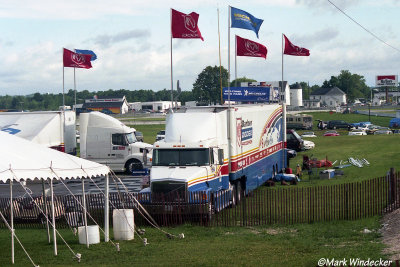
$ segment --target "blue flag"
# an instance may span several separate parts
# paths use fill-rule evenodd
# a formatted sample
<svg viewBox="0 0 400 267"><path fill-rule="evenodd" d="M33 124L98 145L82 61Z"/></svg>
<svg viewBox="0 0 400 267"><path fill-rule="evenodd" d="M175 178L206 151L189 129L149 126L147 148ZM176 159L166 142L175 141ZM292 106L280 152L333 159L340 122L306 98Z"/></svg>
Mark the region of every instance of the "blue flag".
<svg viewBox="0 0 400 267"><path fill-rule="evenodd" d="M231 7L231 27L234 28L239 28L251 30L255 32L258 39L258 32L261 25L263 21L262 19L259 19L244 11L233 7Z"/></svg>
<svg viewBox="0 0 400 267"><path fill-rule="evenodd" d="M91 55L91 61L93 61L97 59L97 55L91 50L85 50L75 49L75 52L79 54L82 54Z"/></svg>

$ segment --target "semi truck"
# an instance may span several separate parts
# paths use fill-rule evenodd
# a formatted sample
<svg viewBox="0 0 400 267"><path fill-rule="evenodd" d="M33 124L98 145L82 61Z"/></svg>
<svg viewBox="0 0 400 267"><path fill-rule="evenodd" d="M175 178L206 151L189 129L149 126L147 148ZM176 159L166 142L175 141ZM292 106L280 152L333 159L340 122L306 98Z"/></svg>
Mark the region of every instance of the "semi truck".
<svg viewBox="0 0 400 267"><path fill-rule="evenodd" d="M135 135L135 129L127 126L115 118L100 112L95 111L93 112L80 114L80 156L86 159L107 165L114 171L119 172L125 172L131 175L133 171L148 169L151 165L151 153L152 145L138 141Z"/></svg>
<svg viewBox="0 0 400 267"><path fill-rule="evenodd" d="M192 198L192 192L202 192L201 200L211 201L211 196L223 192L229 194L229 203L219 203L219 207L223 208L228 205L234 205L240 201L240 197L255 189L273 177L286 166L287 160L285 145L285 106L277 104L251 104L247 105L195 107L181 109L167 114L166 121L165 139L155 142L153 146L152 168L150 174L150 186L140 192L150 194L149 200L154 199L154 195L171 193L178 198L189 203L196 203L197 199ZM222 198L226 199L226 195Z"/></svg>
<svg viewBox="0 0 400 267"><path fill-rule="evenodd" d="M76 116L74 111L39 111L37 112L0 112L0 130L40 144L46 145L48 147L64 152L75 155L76 153Z"/></svg>

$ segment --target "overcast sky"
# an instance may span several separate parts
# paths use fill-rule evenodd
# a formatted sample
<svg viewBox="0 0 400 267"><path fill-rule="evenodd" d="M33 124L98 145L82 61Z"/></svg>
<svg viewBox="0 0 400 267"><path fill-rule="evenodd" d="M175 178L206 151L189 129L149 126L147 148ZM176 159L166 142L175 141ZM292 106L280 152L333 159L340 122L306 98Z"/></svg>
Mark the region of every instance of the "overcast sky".
<svg viewBox="0 0 400 267"><path fill-rule="evenodd" d="M260 81L276 81L282 78L282 32L288 37L292 43L310 50L310 57L284 56L284 79L290 82L303 81L320 85L331 77L339 75L340 70L348 70L352 73L363 75L370 86L375 85L375 75L399 74L400 52L384 44L369 34L340 12L326 0L250 0L244 1L200 0L150 0L146 1L130 0L103 1L99 0L73 0L65 1L43 0L1 0L0 7L0 95L24 95L37 92L61 93L63 88L62 49L89 49L94 51L99 58L92 63L93 69L76 69L76 86L78 91L86 90L93 91L113 89L126 89L130 90L149 89L156 91L170 88L170 7L184 13L196 12L200 15L198 24L204 39L173 39L173 53L174 87L178 79L183 90L190 90L198 75L206 66L219 65L217 8L219 8L222 64L228 70L228 5L244 10L263 20L258 40L254 32L242 29L232 28L230 32L231 42L231 77L234 78L234 34L264 44L268 50L268 59L244 57L237 57L238 78L244 76ZM362 25L387 43L400 50L400 0L330 0ZM73 88L73 68L65 68L65 90Z"/></svg>

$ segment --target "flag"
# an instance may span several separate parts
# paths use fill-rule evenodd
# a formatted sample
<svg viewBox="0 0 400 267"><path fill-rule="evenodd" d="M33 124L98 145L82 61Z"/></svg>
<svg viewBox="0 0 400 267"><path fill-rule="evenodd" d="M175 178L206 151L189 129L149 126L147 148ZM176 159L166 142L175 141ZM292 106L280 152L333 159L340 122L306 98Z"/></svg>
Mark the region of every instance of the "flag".
<svg viewBox="0 0 400 267"><path fill-rule="evenodd" d="M284 54L295 56L309 56L310 54L309 50L305 48L300 47L293 45L285 35L283 35L285 39L285 43Z"/></svg>
<svg viewBox="0 0 400 267"><path fill-rule="evenodd" d="M252 41L247 39L236 36L237 54L237 56L259 57L262 57L266 59L267 55L267 48L263 45Z"/></svg>
<svg viewBox="0 0 400 267"><path fill-rule="evenodd" d="M75 49L75 53L82 54L91 55L91 61L93 61L97 59L97 55L91 50L87 50Z"/></svg>
<svg viewBox="0 0 400 267"><path fill-rule="evenodd" d="M91 55L81 54L75 53L69 50L64 48L63 55L63 63L64 67L84 68L88 69L93 67L92 66L90 61L91 59Z"/></svg>
<svg viewBox="0 0 400 267"><path fill-rule="evenodd" d="M231 28L239 28L251 30L255 32L258 39L258 32L261 25L263 21L262 19L259 19L244 11L233 7L231 7Z"/></svg>
<svg viewBox="0 0 400 267"><path fill-rule="evenodd" d="M171 26L172 38L181 38L185 39L200 38L203 42L204 40L198 27L198 24L199 14L193 12L189 14L185 14L180 12L173 9L172 9Z"/></svg>

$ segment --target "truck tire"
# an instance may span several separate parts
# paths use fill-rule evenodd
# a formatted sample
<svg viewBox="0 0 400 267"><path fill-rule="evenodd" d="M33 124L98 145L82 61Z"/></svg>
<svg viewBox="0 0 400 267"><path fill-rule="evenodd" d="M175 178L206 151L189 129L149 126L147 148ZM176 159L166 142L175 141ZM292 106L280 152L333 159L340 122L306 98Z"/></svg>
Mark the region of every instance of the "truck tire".
<svg viewBox="0 0 400 267"><path fill-rule="evenodd" d="M239 204L241 202L242 196L242 187L241 182L239 179L235 184L235 190L236 200L236 204Z"/></svg>
<svg viewBox="0 0 400 267"><path fill-rule="evenodd" d="M128 174L132 174L132 171L136 170L140 170L143 169L143 165L142 164L139 160L133 159L132 159L128 161L127 162L125 165L125 172Z"/></svg>

